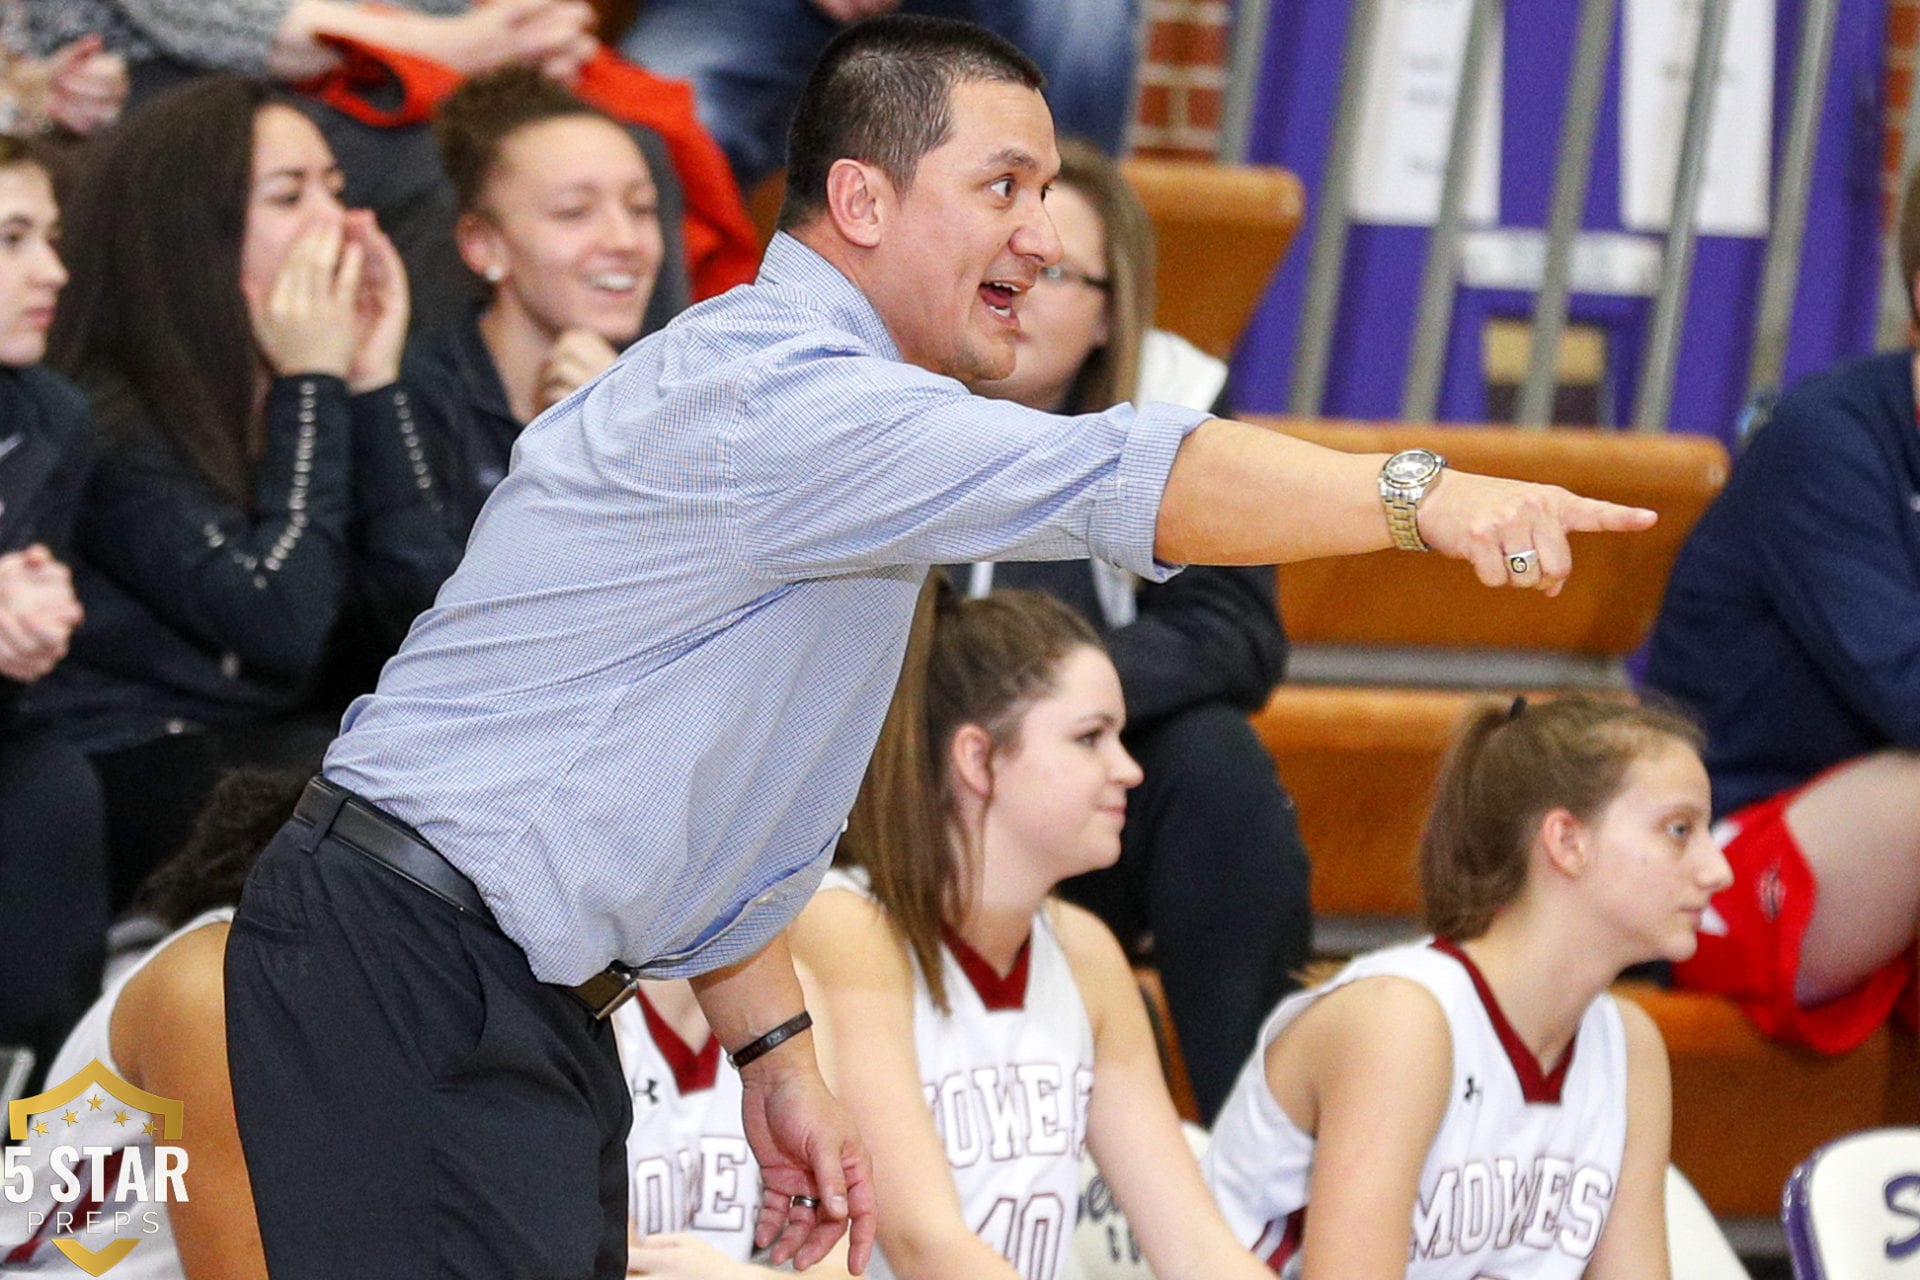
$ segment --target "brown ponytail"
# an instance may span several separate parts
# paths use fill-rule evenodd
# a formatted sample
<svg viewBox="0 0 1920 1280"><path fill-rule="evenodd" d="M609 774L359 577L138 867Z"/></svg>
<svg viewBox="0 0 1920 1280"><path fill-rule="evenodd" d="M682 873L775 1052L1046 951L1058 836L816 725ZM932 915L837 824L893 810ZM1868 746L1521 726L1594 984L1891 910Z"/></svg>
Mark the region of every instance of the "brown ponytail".
<svg viewBox="0 0 1920 1280"><path fill-rule="evenodd" d="M1542 704L1486 702L1467 713L1442 765L1429 818L1418 851L1427 927L1440 936L1464 942L1485 932L1497 912L1517 898L1525 884L1534 832L1549 811L1564 808L1583 822L1591 822L1620 791L1630 764L1663 744L1677 743L1698 751L1705 741L1697 726L1668 709L1574 694Z"/></svg>
<svg viewBox="0 0 1920 1280"><path fill-rule="evenodd" d="M945 761L954 735L964 724L985 728L997 753L1017 744L1017 726L1028 705L1052 689L1062 659L1081 647L1104 648L1086 620L1053 598L1029 591L1008 591L973 600L962 600L942 571L935 570L922 588L897 687L840 846L840 860L864 867L875 896L918 963L937 1008L948 1009L941 956L942 922L967 913L972 889L950 827L955 805Z"/></svg>

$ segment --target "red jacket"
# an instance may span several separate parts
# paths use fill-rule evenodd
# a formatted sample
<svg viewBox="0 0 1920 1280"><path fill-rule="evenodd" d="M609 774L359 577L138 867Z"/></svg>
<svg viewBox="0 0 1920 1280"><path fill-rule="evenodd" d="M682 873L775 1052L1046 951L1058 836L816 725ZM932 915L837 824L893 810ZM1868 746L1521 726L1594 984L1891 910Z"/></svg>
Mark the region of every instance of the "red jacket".
<svg viewBox="0 0 1920 1280"><path fill-rule="evenodd" d="M723 153L697 121L691 85L658 77L620 58L603 46L583 67L571 89L581 100L622 122L648 127L664 140L683 192L685 249L695 299L703 299L755 278L760 257L758 237ZM431 59L338 36L322 36L344 56L338 68L300 87L307 93L365 124L392 127L422 123L461 82L461 74Z"/></svg>

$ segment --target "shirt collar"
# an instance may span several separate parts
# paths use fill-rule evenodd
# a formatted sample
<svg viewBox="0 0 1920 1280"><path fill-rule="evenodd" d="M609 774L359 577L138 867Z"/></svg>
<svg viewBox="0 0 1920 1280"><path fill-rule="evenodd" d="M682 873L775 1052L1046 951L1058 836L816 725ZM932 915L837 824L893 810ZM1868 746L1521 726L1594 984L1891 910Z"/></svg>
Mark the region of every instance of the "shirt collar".
<svg viewBox="0 0 1920 1280"><path fill-rule="evenodd" d="M874 352L884 358L898 361L904 359L871 301L843 273L820 254L785 232L776 232L764 256L757 283L794 289L815 300L836 322L871 347Z"/></svg>

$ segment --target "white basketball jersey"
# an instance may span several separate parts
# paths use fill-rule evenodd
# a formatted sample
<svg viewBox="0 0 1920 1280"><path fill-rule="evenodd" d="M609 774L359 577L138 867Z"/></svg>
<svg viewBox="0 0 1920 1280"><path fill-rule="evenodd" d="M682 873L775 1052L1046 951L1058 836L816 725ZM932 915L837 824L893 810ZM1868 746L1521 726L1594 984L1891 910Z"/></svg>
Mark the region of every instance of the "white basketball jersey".
<svg viewBox="0 0 1920 1280"><path fill-rule="evenodd" d="M952 933L941 956L950 1013L938 1012L916 965L914 1037L923 1090L949 1160L965 1221L1027 1280L1071 1280L1079 1273L1071 1257L1094 1063L1092 1027L1067 960L1044 909L1035 914L1029 941L1013 971L1004 980ZM836 869L821 886L869 895L862 879ZM877 1249L868 1274L889 1280L894 1274Z"/></svg>
<svg viewBox="0 0 1920 1280"><path fill-rule="evenodd" d="M1264 1075L1265 1050L1316 998L1358 979L1389 974L1416 981L1439 1001L1451 1030L1453 1056L1451 1097L1421 1172L1412 1225L1408 1280L1459 1280L1480 1276L1509 1280L1575 1280L1583 1274L1607 1220L1619 1177L1626 1130L1627 1067L1624 1029L1614 1000L1604 993L1589 1005L1561 1064L1547 1075L1513 1031L1472 962L1444 943L1420 942L1358 958L1323 987L1296 994L1282 1003L1264 1024L1257 1047L1216 1120L1203 1168L1216 1199L1237 1236L1284 1276L1296 1276L1315 1144L1273 1099Z"/></svg>
<svg viewBox="0 0 1920 1280"><path fill-rule="evenodd" d="M688 1047L647 1002L643 991L613 1015L619 1053L632 1095L633 1120L628 1139L631 1223L638 1237L661 1232L693 1232L728 1256L744 1262L753 1252L753 1235L761 1191L758 1168L744 1135L739 1073L721 1061L719 1042L710 1036L699 1050Z"/></svg>
<svg viewBox="0 0 1920 1280"><path fill-rule="evenodd" d="M121 1238L137 1241L131 1251L111 1267L115 1280L180 1280L184 1276L165 1201L119 1200L113 1192L127 1184L116 1173L135 1165L150 1171L155 1167L154 1141L142 1124L160 1119L119 1105L94 1089L88 1100L71 1105L72 1121L63 1125L56 1119L37 1152L33 1138L22 1144L32 1171L33 1196L19 1205L0 1195L0 1270L46 1270L72 1276L77 1267L51 1243L64 1235L97 1252ZM235 909L226 906L201 914L160 941L142 957L116 974L55 1055L46 1076L49 1088L58 1087L97 1060L116 1075L125 1078L111 1052L111 1020L125 986L176 939L211 924L230 922ZM58 1203L51 1153L56 1147L109 1149L102 1163L101 1197L86 1196ZM78 1165L83 1178L89 1165Z"/></svg>

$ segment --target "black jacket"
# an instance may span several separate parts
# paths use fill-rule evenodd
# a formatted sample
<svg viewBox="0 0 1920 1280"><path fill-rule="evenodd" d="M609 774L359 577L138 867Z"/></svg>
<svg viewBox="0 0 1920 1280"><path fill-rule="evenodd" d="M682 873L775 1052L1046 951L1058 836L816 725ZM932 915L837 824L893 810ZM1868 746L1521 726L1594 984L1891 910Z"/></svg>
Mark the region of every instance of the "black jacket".
<svg viewBox="0 0 1920 1280"><path fill-rule="evenodd" d="M82 392L67 380L39 366L0 369L0 554L17 551L37 543L46 545L62 562L71 558L71 536L90 459L90 437L87 402ZM14 722L22 686L0 677L0 733Z"/></svg>
<svg viewBox="0 0 1920 1280"><path fill-rule="evenodd" d="M404 361L405 381L418 392L432 460L444 486L448 514L455 536L464 541L488 496L506 474L514 444L523 427L510 408L507 394L473 315L461 322L420 335L409 342Z"/></svg>
<svg viewBox="0 0 1920 1280"><path fill-rule="evenodd" d="M396 634L427 604L458 558L445 526L438 486L425 459L412 398L401 383L353 397L337 377L298 374L274 379L266 401L266 441L248 506L235 502L147 423L135 397L110 382L88 387L106 439L87 487L76 530L76 580L87 615L67 660L33 690L30 701L90 753L129 747L166 733L253 723L300 710L310 697L343 610Z"/></svg>

